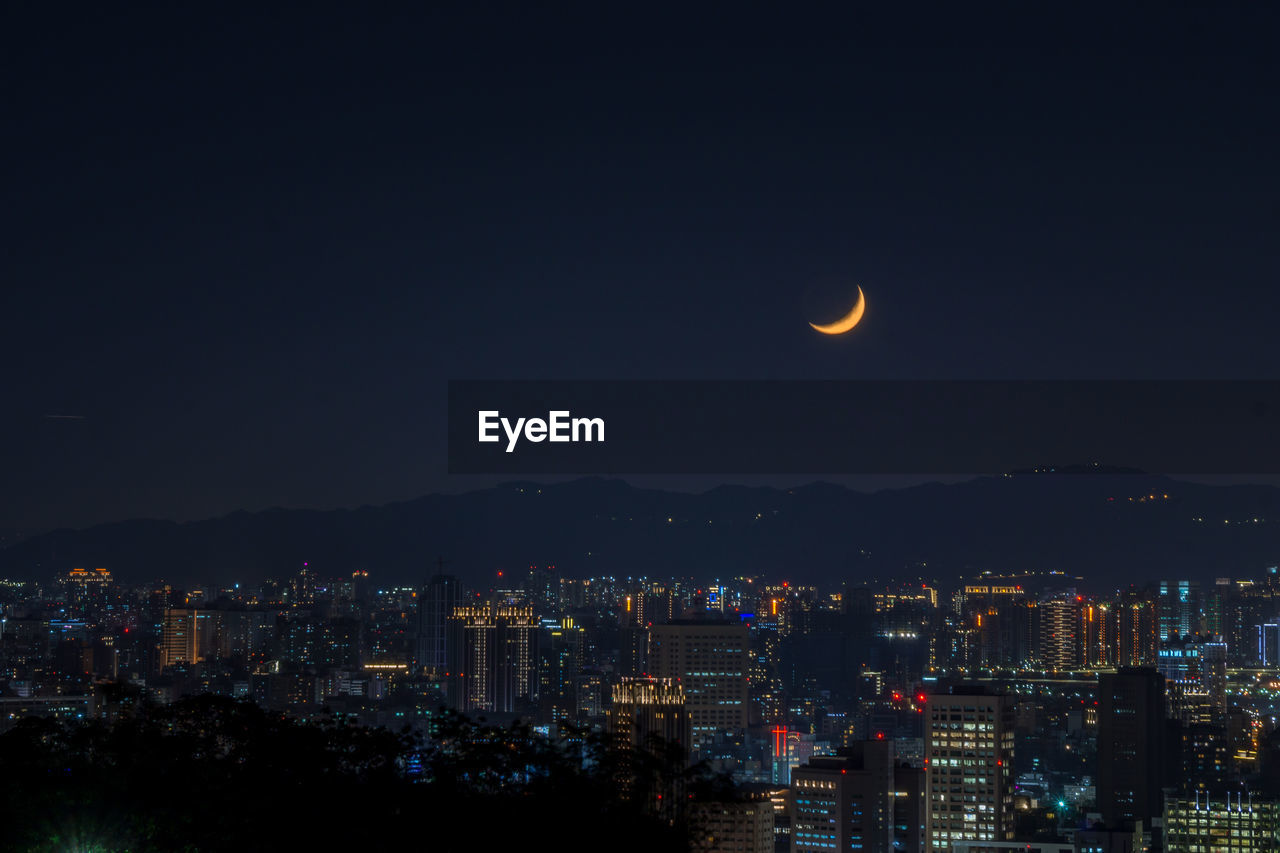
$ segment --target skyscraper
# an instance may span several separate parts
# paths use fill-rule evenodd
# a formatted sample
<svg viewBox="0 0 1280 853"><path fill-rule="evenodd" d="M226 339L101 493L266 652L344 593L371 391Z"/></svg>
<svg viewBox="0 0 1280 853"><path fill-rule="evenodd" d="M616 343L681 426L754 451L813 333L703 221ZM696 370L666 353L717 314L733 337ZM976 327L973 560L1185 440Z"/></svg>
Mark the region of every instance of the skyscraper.
<svg viewBox="0 0 1280 853"><path fill-rule="evenodd" d="M1118 666L1149 666L1155 662L1157 647L1157 623L1155 607L1148 597L1139 591L1131 589L1123 592L1115 608L1117 654L1115 662Z"/></svg>
<svg viewBox="0 0 1280 853"><path fill-rule="evenodd" d="M219 620L219 611L185 609L169 609L165 612L161 640L161 666L171 666L181 663L198 663L216 651Z"/></svg>
<svg viewBox="0 0 1280 853"><path fill-rule="evenodd" d="M1046 669L1052 672L1071 671L1082 667L1083 636L1082 631L1083 621L1082 617L1083 605L1082 598L1072 593L1063 593L1040 602L1041 659Z"/></svg>
<svg viewBox="0 0 1280 853"><path fill-rule="evenodd" d="M926 770L927 791L926 848L931 853L950 851L955 841L1010 841L1013 831L1012 792L1011 782L1015 707L1012 699L983 687L955 686L947 693L930 694L927 699Z"/></svg>
<svg viewBox="0 0 1280 853"><path fill-rule="evenodd" d="M456 606L449 618L451 660L447 668L450 696L455 707L463 711L485 711L493 713L512 713L537 696L536 636L538 628L532 605L488 603Z"/></svg>
<svg viewBox="0 0 1280 853"><path fill-rule="evenodd" d="M431 578L418 594L418 613L415 652L416 668L434 675L445 673L449 664L448 639L448 621L455 608L461 603L461 589L458 579L452 575L438 574Z"/></svg>
<svg viewBox="0 0 1280 853"><path fill-rule="evenodd" d="M899 759L894 771L893 812L894 816L893 847L895 853L923 853L926 841L925 831L927 806L926 790L927 784L926 771L920 767Z"/></svg>
<svg viewBox="0 0 1280 853"><path fill-rule="evenodd" d="M623 798L635 796L644 797L650 810L669 815L683 795L683 771L688 764L692 730L684 692L679 683L670 679L624 677L612 690L613 703L608 714L609 731L620 760L617 778ZM636 787L647 775L640 772L645 764L658 771L655 788L636 794Z"/></svg>
<svg viewBox="0 0 1280 853"><path fill-rule="evenodd" d="M576 719L578 715L577 686L582 669L585 632L572 617L565 616L550 625L544 624L540 643L539 678L540 717L542 722L553 723Z"/></svg>
<svg viewBox="0 0 1280 853"><path fill-rule="evenodd" d="M666 678L624 678L612 688L613 703L608 713L609 729L616 746L624 750L647 749L654 738L679 746L687 753L691 743L691 725L684 691L677 681Z"/></svg>
<svg viewBox="0 0 1280 853"><path fill-rule="evenodd" d="M1201 610L1200 586L1198 581L1184 580L1170 581L1166 580L1159 583L1158 613L1159 619L1159 639L1163 641L1187 636L1199 633L1203 630L1203 616Z"/></svg>
<svg viewBox="0 0 1280 853"><path fill-rule="evenodd" d="M815 757L793 771L792 787L795 799L792 827L792 850L796 853L850 853L892 853L894 837L894 761L893 742L889 740L858 741L834 757Z"/></svg>
<svg viewBox="0 0 1280 853"><path fill-rule="evenodd" d="M1124 667L1115 673L1104 673L1099 677L1098 700L1098 771L1096 776L1099 807L1106 825L1117 828L1125 821L1142 821L1145 827L1162 814L1162 787L1168 780L1169 743L1167 733L1164 677L1156 669Z"/></svg>
<svg viewBox="0 0 1280 853"><path fill-rule="evenodd" d="M748 685L748 626L743 622L682 620L652 627L649 657L650 674L676 680L683 685L693 730L692 748L697 751L710 741L716 731L742 731L747 728L749 704Z"/></svg>

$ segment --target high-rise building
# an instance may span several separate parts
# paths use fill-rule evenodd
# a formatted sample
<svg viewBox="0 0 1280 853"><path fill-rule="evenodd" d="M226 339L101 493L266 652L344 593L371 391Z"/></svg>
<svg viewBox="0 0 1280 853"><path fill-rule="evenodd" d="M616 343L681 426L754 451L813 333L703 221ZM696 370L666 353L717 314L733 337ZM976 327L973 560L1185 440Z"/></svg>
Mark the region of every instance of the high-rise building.
<svg viewBox="0 0 1280 853"><path fill-rule="evenodd" d="M927 805L926 789L927 785L926 771L921 767L899 760L894 770L893 811L894 815L893 846L894 853L924 853L926 839L925 832ZM895 752L900 754L900 743L895 743Z"/></svg>
<svg viewBox="0 0 1280 853"><path fill-rule="evenodd" d="M1163 642L1157 656L1157 668L1165 676L1167 693L1171 704L1171 714L1188 724L1224 725L1226 712L1227 646L1217 637L1184 637Z"/></svg>
<svg viewBox="0 0 1280 853"><path fill-rule="evenodd" d="M1164 832L1164 850L1168 853L1270 853L1280 849L1280 803L1237 792L1215 796L1199 792L1193 797L1171 796L1166 798L1163 812Z"/></svg>
<svg viewBox="0 0 1280 853"><path fill-rule="evenodd" d="M772 750L771 783L781 786L790 785L791 775L795 768L810 760L816 754L823 754L813 734L791 729L785 726L776 725L770 730Z"/></svg>
<svg viewBox="0 0 1280 853"><path fill-rule="evenodd" d="M1231 628L1231 606L1235 591L1235 586L1229 577L1217 577L1212 588L1207 590L1202 604L1203 626L1205 632L1224 637L1230 636Z"/></svg>
<svg viewBox="0 0 1280 853"><path fill-rule="evenodd" d="M929 694L926 705L926 777L927 783L926 848L930 853L949 853L954 842L1009 841L1013 834L1012 771L1015 705L1012 698L981 687L956 685L949 692Z"/></svg>
<svg viewBox="0 0 1280 853"><path fill-rule="evenodd" d="M1118 646L1116 640L1116 621L1111 603L1090 601L1082 603L1081 616L1081 663L1089 669L1114 666L1118 653Z"/></svg>
<svg viewBox="0 0 1280 853"><path fill-rule="evenodd" d="M792 850L796 853L845 853L892 853L894 837L894 756L892 740L857 741L837 756L811 758L808 763L796 768L792 775L794 810L792 821Z"/></svg>
<svg viewBox="0 0 1280 853"><path fill-rule="evenodd" d="M274 613L262 610L227 610L221 612L221 629L218 636L218 658L234 660L244 666L250 666L264 662L272 645L276 627Z"/></svg>
<svg viewBox="0 0 1280 853"><path fill-rule="evenodd" d="M684 691L674 679L624 678L612 688L613 703L608 713L608 728L621 763L616 774L623 798L635 797L635 786L642 775L638 769L645 764L658 771L657 787L638 795L646 799L648 809L659 814L671 814L683 797L682 773L689 761L692 730Z"/></svg>
<svg viewBox="0 0 1280 853"><path fill-rule="evenodd" d="M1274 622L1254 625L1256 635L1256 653L1252 661L1260 666L1273 669L1280 665L1280 623Z"/></svg>
<svg viewBox="0 0 1280 853"><path fill-rule="evenodd" d="M463 711L485 711L493 713L514 713L537 696L536 648L538 625L531 605L486 602L456 606L449 620L451 661L445 671L449 681L450 698L456 708Z"/></svg>
<svg viewBox="0 0 1280 853"><path fill-rule="evenodd" d="M1040 656L1045 669L1051 672L1071 671L1082 668L1083 662L1082 612L1083 608L1083 597L1070 593L1064 593L1041 601L1039 606L1040 620Z"/></svg>
<svg viewBox="0 0 1280 853"><path fill-rule="evenodd" d="M539 679L540 716L543 722L552 724L578 718L577 683L582 670L585 632L572 617L565 616L544 625L540 644Z"/></svg>
<svg viewBox="0 0 1280 853"><path fill-rule="evenodd" d="M191 609L170 609L165 612L161 638L161 666L171 666L181 663L197 663L216 654L220 613L216 611Z"/></svg>
<svg viewBox="0 0 1280 853"><path fill-rule="evenodd" d="M697 751L710 742L717 731L730 732L744 731L748 725L749 700L748 685L748 627L746 622L680 620L652 627L649 655L649 673L657 677L677 680L683 686L693 730L693 749Z"/></svg>
<svg viewBox="0 0 1280 853"><path fill-rule="evenodd" d="M104 568L87 569L81 568L73 568L60 579L67 601L68 610L74 614L85 617L96 615L105 609L109 598L112 580L110 571Z"/></svg>
<svg viewBox="0 0 1280 853"><path fill-rule="evenodd" d="M1155 663L1158 640L1156 612L1155 606L1147 596L1136 590L1124 591L1114 609L1116 626L1116 652L1115 665L1120 666L1148 666Z"/></svg>
<svg viewBox="0 0 1280 853"><path fill-rule="evenodd" d="M1184 580L1170 581L1166 580L1159 583L1158 613L1159 621L1158 635L1160 640L1164 641L1201 633L1203 629L1203 616L1201 610L1200 586L1198 581Z"/></svg>
<svg viewBox="0 0 1280 853"><path fill-rule="evenodd" d="M1114 673L1106 673L1099 676L1098 699L1098 767L1096 777L1099 809L1107 826L1118 826L1125 821L1142 821L1146 827L1161 814L1162 788L1170 780L1168 729L1166 720L1165 678L1153 668L1122 668Z"/></svg>
<svg viewBox="0 0 1280 853"><path fill-rule="evenodd" d="M1221 723L1225 721L1227 710L1227 674L1228 646L1221 638L1216 636L1204 641L1201 646L1202 681L1205 691L1209 696L1218 718L1215 722Z"/></svg>
<svg viewBox="0 0 1280 853"><path fill-rule="evenodd" d="M448 637L448 621L455 608L461 603L461 588L458 579L452 575L438 574L431 578L418 594L417 630L415 648L415 663L418 670L424 669L432 675L440 675L447 671L449 662Z"/></svg>
<svg viewBox="0 0 1280 853"><path fill-rule="evenodd" d="M691 744L691 727L687 704L687 696L679 682L668 678L643 677L639 678L624 678L612 688L612 705L608 713L609 728L616 745L623 749L647 749L653 738L682 747L687 753Z"/></svg>

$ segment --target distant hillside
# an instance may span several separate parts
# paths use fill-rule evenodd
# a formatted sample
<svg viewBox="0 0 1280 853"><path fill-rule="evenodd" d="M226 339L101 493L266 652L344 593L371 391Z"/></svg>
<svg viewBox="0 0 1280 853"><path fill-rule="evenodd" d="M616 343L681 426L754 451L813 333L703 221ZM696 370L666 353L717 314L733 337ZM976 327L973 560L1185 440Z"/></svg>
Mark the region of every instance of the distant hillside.
<svg viewBox="0 0 1280 853"><path fill-rule="evenodd" d="M979 570L1057 569L1087 577L1091 588L1171 576L1202 578L1255 573L1280 561L1280 490L1267 486L1205 486L1148 475L1066 475L1020 474L947 485L932 484L868 494L820 482L792 490L723 486L698 495L637 488L622 481L592 478L554 485L515 483L458 495L433 495L406 502L348 510L267 510L187 523L139 520L47 533L0 550L0 578L45 579L72 566L106 566L127 582L163 578L176 582L252 582L293 572L305 560L323 573L339 574L366 567L381 584L420 579L438 554L450 562L450 570L481 583L497 570L552 563L565 576L653 574L721 578L754 573L817 582L923 575L947 580Z"/></svg>

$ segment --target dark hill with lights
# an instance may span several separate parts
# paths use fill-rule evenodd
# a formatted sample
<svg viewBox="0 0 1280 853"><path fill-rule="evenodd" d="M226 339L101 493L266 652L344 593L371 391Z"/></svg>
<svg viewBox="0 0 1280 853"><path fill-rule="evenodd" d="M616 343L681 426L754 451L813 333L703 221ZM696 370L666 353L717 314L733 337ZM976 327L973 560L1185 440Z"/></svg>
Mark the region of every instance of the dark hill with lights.
<svg viewBox="0 0 1280 853"><path fill-rule="evenodd" d="M407 502L328 511L275 509L186 523L140 520L46 533L0 551L0 578L45 580L74 566L105 566L127 583L162 578L179 583L250 583L291 573L305 561L323 573L338 575L363 567L382 583L411 582L429 573L438 554L450 562L449 570L479 584L499 570L551 564L564 576L621 575L693 576L702 579L757 574L823 583L921 576L945 581L977 572L1056 570L1085 577L1088 589L1168 577L1251 576L1280 561L1280 490L1266 485L1209 486L1149 475L1064 475L1029 473L868 493L820 482L791 490L725 485L697 495L638 488L619 480L591 478L553 485L514 483L463 494L427 496Z"/></svg>

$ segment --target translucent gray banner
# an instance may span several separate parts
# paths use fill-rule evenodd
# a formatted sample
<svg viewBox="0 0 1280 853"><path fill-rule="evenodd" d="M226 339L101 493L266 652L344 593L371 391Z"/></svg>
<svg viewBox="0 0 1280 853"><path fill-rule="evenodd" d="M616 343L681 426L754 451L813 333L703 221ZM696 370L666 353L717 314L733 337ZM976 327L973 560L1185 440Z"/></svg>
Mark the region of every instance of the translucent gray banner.
<svg viewBox="0 0 1280 853"><path fill-rule="evenodd" d="M455 381L448 383L450 473L525 474L776 474L992 473L1053 467L1059 470L1135 469L1152 473L1215 474L1280 474L1280 382L1224 381Z"/></svg>

